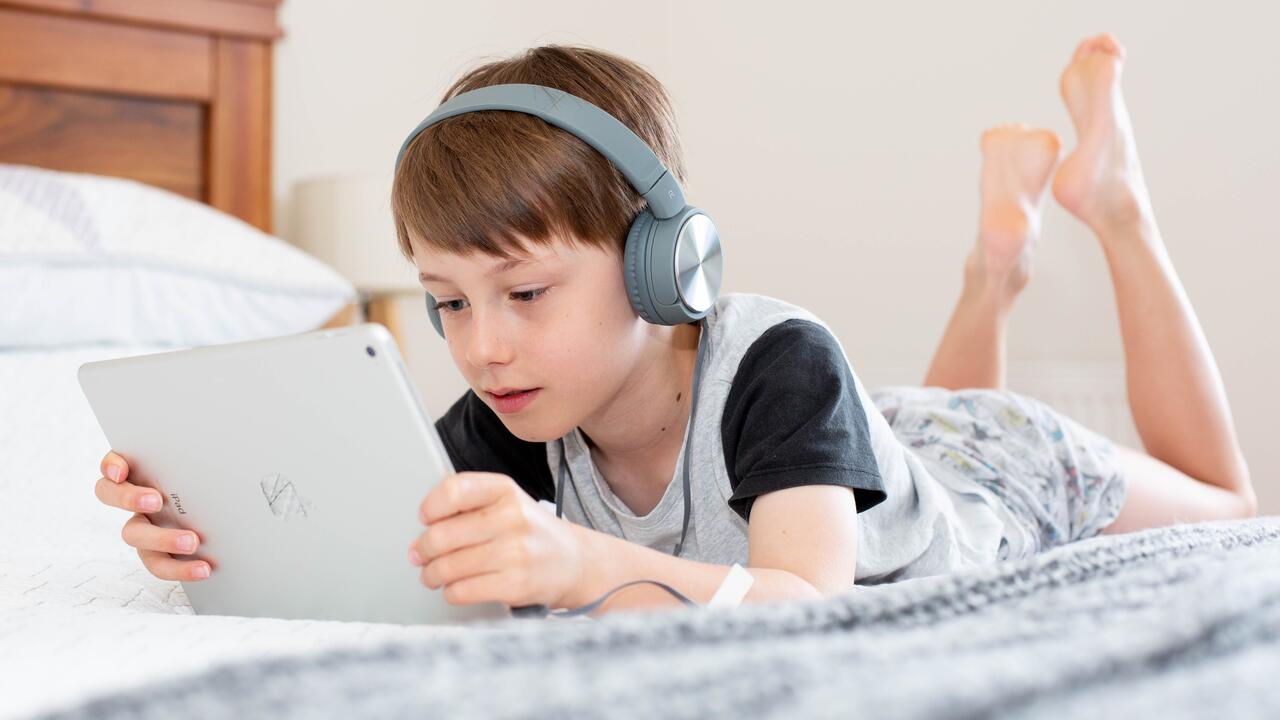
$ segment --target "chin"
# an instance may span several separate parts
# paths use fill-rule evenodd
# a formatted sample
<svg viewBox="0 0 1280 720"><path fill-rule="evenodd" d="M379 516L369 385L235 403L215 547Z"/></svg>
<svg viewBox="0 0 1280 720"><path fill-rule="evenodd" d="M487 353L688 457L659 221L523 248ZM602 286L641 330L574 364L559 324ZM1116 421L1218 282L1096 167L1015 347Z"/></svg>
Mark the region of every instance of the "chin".
<svg viewBox="0 0 1280 720"><path fill-rule="evenodd" d="M545 421L540 421L526 413L521 413L514 417L501 415L499 412L498 417L505 427L516 437L527 442L548 442L557 440L572 430L572 426L561 429L559 423L549 423Z"/></svg>
<svg viewBox="0 0 1280 720"><path fill-rule="evenodd" d="M508 424L504 420L504 424L513 435L522 440L528 442L551 442L557 440L569 431L558 432L543 430L539 428L524 427L520 427L521 423L512 423Z"/></svg>

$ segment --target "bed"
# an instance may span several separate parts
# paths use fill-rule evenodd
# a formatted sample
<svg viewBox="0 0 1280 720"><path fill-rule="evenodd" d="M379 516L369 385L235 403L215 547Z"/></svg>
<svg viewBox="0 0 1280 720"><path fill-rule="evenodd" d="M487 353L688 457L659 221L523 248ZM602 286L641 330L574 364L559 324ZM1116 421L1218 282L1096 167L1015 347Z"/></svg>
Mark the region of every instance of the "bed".
<svg viewBox="0 0 1280 720"><path fill-rule="evenodd" d="M201 717L447 716L452 717L780 717L819 716L920 717L1280 717L1280 522L1273 518L1189 525L1087 540L1030 558L945 576L863 587L820 601L547 620L512 619L462 628L195 616L180 584L151 577L119 536L128 513L98 504L91 491L106 443L74 379L82 362L343 323L350 317L351 288L316 263L270 240L270 44L280 36L275 0L0 0L0 167L0 202L0 230L0 387L0 717L171 717L176 711ZM56 223L18 211L51 198L59 203ZM3 221L15 218L32 234L6 237ZM122 256L148 262L122 269Z"/></svg>
<svg viewBox="0 0 1280 720"><path fill-rule="evenodd" d="M118 536L127 513L96 504L89 487L105 442L73 381L75 368L86 359L146 351L145 346L0 353L1 434L7 471L0 489L0 708L3 717L172 717L175 706L196 717L505 717L1054 717L1277 717L1280 700L1280 521L1274 518L1190 525L1087 540L1026 559L951 575L859 588L829 600L711 610L687 609L586 619L510 620L463 628L194 616L179 584L151 578Z"/></svg>

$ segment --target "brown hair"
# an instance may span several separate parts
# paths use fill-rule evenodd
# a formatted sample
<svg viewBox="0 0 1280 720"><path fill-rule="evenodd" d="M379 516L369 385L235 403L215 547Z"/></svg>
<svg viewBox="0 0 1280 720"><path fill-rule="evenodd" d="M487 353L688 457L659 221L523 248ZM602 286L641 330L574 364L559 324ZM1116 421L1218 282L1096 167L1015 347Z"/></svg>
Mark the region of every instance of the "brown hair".
<svg viewBox="0 0 1280 720"><path fill-rule="evenodd" d="M400 250L412 262L409 230L429 246L465 255L476 251L501 258L517 254L525 239L536 244L551 244L554 235L569 236L585 244L622 251L628 226L646 203L609 160L576 136L530 114L507 111L477 111L449 118L424 130L406 150L393 182L392 208ZM614 116L645 141L683 186L685 171L672 105L662 85L638 63L594 48L547 45L467 71L444 95L443 102L465 91L496 84L527 83L552 87L587 100Z"/></svg>

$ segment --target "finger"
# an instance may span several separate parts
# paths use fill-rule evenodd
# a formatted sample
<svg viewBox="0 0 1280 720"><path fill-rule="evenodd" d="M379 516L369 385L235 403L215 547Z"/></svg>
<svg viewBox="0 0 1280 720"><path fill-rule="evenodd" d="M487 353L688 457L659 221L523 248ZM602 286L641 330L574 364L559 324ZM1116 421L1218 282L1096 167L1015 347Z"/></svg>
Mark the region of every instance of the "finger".
<svg viewBox="0 0 1280 720"><path fill-rule="evenodd" d="M100 465L100 471L102 475L118 483L123 481L127 478L129 467L127 461L117 453L113 451L109 451L104 457Z"/></svg>
<svg viewBox="0 0 1280 720"><path fill-rule="evenodd" d="M417 549L421 561L428 561L442 555L489 541L511 527L512 523L502 516L506 511L495 503L480 509L451 516L430 525L425 532L417 537L411 549Z"/></svg>
<svg viewBox="0 0 1280 720"><path fill-rule="evenodd" d="M433 589L439 588L472 576L495 572L504 569L512 563L511 555L502 545L495 543L486 543L481 545L465 548L434 559L426 564L420 572L420 579L423 585Z"/></svg>
<svg viewBox="0 0 1280 720"><path fill-rule="evenodd" d="M101 502L114 507L137 512L149 513L158 511L163 506L163 498L158 491L148 488L144 488L128 483L115 483L104 477L99 479L95 487L95 494Z"/></svg>
<svg viewBox="0 0 1280 720"><path fill-rule="evenodd" d="M420 508L420 518L425 525L459 513L478 508L493 503L518 488L509 476L495 473L464 472L447 476L425 498Z"/></svg>
<svg viewBox="0 0 1280 720"><path fill-rule="evenodd" d="M190 581L206 579L209 574L209 566L207 562L191 560L181 560L173 558L165 553L148 550L138 550L138 554L147 570L153 575L163 580Z"/></svg>
<svg viewBox="0 0 1280 720"><path fill-rule="evenodd" d="M521 604L520 595L505 573L495 572L462 579L446 586L442 593L445 600L454 605L464 605L485 602L500 602L509 606Z"/></svg>
<svg viewBox="0 0 1280 720"><path fill-rule="evenodd" d="M121 534L126 544L139 549L156 551L173 554L191 554L199 545L199 537L194 531L160 527L153 524L145 515L136 514L125 523Z"/></svg>

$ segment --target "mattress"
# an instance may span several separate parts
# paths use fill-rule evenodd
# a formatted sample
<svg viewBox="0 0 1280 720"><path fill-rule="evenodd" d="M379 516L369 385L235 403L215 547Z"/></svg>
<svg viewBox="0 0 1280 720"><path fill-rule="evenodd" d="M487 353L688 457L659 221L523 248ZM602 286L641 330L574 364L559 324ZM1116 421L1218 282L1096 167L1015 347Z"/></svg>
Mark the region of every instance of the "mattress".
<svg viewBox="0 0 1280 720"><path fill-rule="evenodd" d="M141 686L235 660L314 652L327 647L359 647L391 638L448 636L462 631L473 635L484 630L475 627L417 626L195 615L179 583L153 577L119 534L131 513L100 504L93 493L101 458L110 448L76 382L76 372L83 362L173 349L147 346L86 346L56 350L0 352L0 508L0 717L23 717L73 706L100 694Z"/></svg>
<svg viewBox="0 0 1280 720"><path fill-rule="evenodd" d="M185 715L207 718L284 717L706 717L781 718L814 716L927 718L1280 717L1280 517L1214 522L1095 537L1034 556L938 576L865 587L820 600L607 615L598 619L507 620L462 628L195 616L179 584L152 578L118 534L129 513L98 504L91 491L106 444L74 378L84 361L155 351L151 348L83 348L35 353L0 353L0 457L6 464L0 476L0 717L169 718L179 706Z"/></svg>

